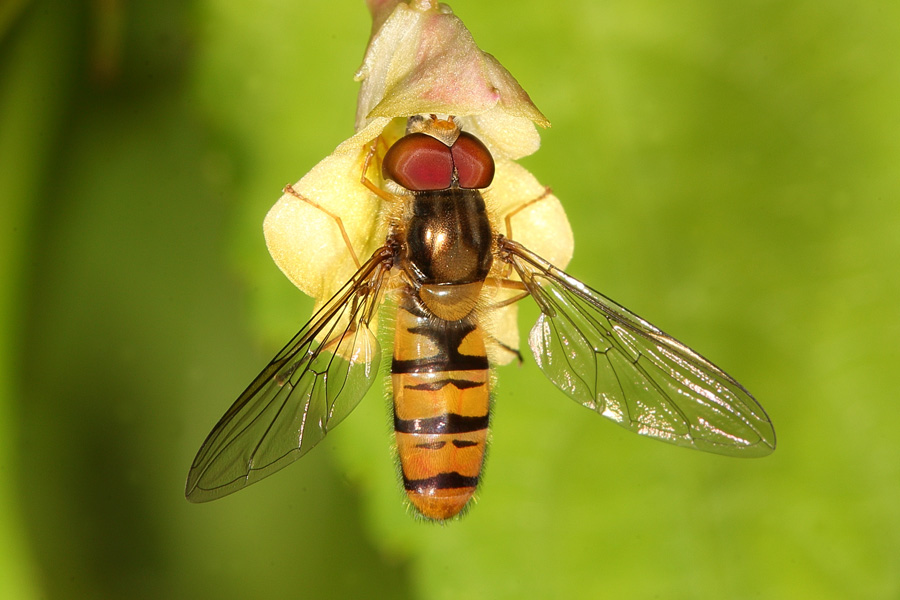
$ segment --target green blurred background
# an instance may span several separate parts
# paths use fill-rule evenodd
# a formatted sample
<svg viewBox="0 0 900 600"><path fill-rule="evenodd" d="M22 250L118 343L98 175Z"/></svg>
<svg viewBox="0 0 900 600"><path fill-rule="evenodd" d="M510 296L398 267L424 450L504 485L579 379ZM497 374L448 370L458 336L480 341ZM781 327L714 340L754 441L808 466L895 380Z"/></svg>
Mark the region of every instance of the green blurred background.
<svg viewBox="0 0 900 600"><path fill-rule="evenodd" d="M228 499L196 507L182 498L186 470L204 436L244 386L306 319L312 304L280 274L266 253L260 223L285 183L295 181L351 133L357 87L351 77L361 61L371 23L362 1L5 0L0 15L0 598L900 598L900 447L897 373L900 366L900 3L838 0L485 2L460 0L452 4L483 48L504 62L552 122L541 151L523 162L562 199L574 227L577 254L568 270L713 358L756 394L776 424L780 448L769 458L743 461L681 450L630 435L558 394L533 364L500 368L491 454L479 503L464 520L444 526L422 524L407 515L393 471L386 404L377 390L316 451L283 473Z"/></svg>

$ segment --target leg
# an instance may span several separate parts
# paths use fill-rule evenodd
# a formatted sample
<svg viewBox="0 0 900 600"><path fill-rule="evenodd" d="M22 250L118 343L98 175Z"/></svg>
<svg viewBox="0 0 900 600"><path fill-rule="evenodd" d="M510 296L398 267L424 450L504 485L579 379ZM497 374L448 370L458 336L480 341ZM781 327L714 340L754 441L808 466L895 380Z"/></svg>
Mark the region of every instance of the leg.
<svg viewBox="0 0 900 600"><path fill-rule="evenodd" d="M504 350L512 354L516 357L517 363L521 366L524 362L523 356L519 350L511 347L504 343L496 339L491 336L492 342Z"/></svg>
<svg viewBox="0 0 900 600"><path fill-rule="evenodd" d="M511 305L528 296L529 294L525 289L522 282L502 278L492 277L486 279L486 285L505 290L519 290L521 291L508 298L495 302L491 302L484 306L483 310L490 311L501 309ZM520 366L523 362L523 356L519 350L510 346L499 339L488 328L484 333L496 347L513 355Z"/></svg>
<svg viewBox="0 0 900 600"><path fill-rule="evenodd" d="M377 149L379 143L384 143L384 139L380 136L371 143L364 162L360 179L360 183L376 195L382 199L390 202L396 200L395 196L390 194L377 186L368 179L367 174L372 160L376 153Z"/></svg>
<svg viewBox="0 0 900 600"><path fill-rule="evenodd" d="M497 309L505 307L515 303L529 296L530 293L524 283L520 281L503 278L488 277L485 281L486 284L500 289L515 290L519 292L511 297L488 306L489 309Z"/></svg>
<svg viewBox="0 0 900 600"><path fill-rule="evenodd" d="M334 214L315 202L302 195L294 189L292 185L289 184L284 187L283 191L305 202L321 211L335 221L340 231L346 245L356 265L357 269L362 266L351 243L348 235L345 229L341 218Z"/></svg>
<svg viewBox="0 0 900 600"><path fill-rule="evenodd" d="M507 214L505 218L506 228L506 234L509 239L513 239L511 220L516 214L529 207L543 200L551 195L552 191L550 187L546 187L543 193L537 197L523 203Z"/></svg>

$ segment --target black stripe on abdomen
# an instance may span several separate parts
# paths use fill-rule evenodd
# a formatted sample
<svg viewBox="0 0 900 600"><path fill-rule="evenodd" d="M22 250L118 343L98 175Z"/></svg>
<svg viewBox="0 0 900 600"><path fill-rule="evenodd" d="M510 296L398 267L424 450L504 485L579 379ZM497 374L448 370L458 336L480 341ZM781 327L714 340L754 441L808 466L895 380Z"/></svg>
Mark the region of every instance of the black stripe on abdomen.
<svg viewBox="0 0 900 600"><path fill-rule="evenodd" d="M479 431L487 428L489 424L489 415L477 416L464 416L453 413L448 413L434 417L415 419L400 419L395 412L394 427L396 432L414 434L455 434Z"/></svg>
<svg viewBox="0 0 900 600"><path fill-rule="evenodd" d="M425 493L429 490L455 488L468 488L477 486L479 478L475 477L464 476L456 472L444 472L428 478L412 480L407 479L404 474L404 484L405 490L421 493Z"/></svg>
<svg viewBox="0 0 900 600"><path fill-rule="evenodd" d="M395 374L420 373L428 373L452 371L463 371L486 370L490 367L486 356L466 355L455 353L448 357L432 357L404 360L393 358L391 372Z"/></svg>
<svg viewBox="0 0 900 600"><path fill-rule="evenodd" d="M469 389L485 385L485 381L476 381L461 379L446 378L438 381L432 382L422 383L414 385L404 385L405 389L420 391L437 391L442 389L447 385L452 385L460 390Z"/></svg>
<svg viewBox="0 0 900 600"><path fill-rule="evenodd" d="M472 440L453 439L452 442L453 446L457 448L461 448L472 447L476 446L480 443Z"/></svg>

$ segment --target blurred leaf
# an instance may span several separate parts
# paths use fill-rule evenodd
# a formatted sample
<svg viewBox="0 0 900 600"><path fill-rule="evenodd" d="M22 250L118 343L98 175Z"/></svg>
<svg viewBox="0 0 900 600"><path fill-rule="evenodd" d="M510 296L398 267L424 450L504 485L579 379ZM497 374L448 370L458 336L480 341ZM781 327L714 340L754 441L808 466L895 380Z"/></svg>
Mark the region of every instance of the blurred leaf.
<svg viewBox="0 0 900 600"><path fill-rule="evenodd" d="M29 0L6 0L0 7L0 41L5 40L10 31L21 16L25 8L29 5Z"/></svg>
<svg viewBox="0 0 900 600"><path fill-rule="evenodd" d="M363 537L353 496L328 467L326 453L304 463L309 483L300 488L287 480L243 497L199 509L184 499L184 480L190 461L205 435L272 348L260 351L247 333L245 295L229 259L229 225L241 201L241 143L224 144L213 119L193 100L193 46L198 38L185 4L128 4L120 76L101 81L93 78L87 14L67 15L76 34L66 47L45 46L50 58L71 57L75 85L60 96L69 117L51 148L42 148L44 184L24 194L37 208L32 245L18 256L27 269L27 319L22 319L24 356L18 378L20 386L22 490L26 499L26 522L40 567L44 595L59 598L281 597L297 591L319 597L404 597L403 562L385 560ZM353 565L353 574L339 576L334 572L341 560Z"/></svg>
<svg viewBox="0 0 900 600"><path fill-rule="evenodd" d="M58 59L71 42L71 29L65 20L72 12L63 8L56 11L34 9L22 15L26 3L11 2L0 9L0 139L0 196L2 200L3 228L0 237L0 397L0 454L3 458L2 470L5 475L0 481L0 596L7 598L37 598L39 589L30 543L24 539L27 529L21 519L22 492L18 483L18 406L25 387L17 377L25 362L19 353L27 303L23 283L28 276L29 248L34 239L35 196L45 183L40 179L48 165L48 154L52 153L68 91L68 61Z"/></svg>

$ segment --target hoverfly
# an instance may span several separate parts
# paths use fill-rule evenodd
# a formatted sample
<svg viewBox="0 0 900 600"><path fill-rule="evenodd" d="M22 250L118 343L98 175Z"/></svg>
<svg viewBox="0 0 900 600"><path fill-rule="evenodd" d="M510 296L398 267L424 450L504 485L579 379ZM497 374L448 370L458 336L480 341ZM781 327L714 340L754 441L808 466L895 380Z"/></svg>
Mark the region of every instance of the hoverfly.
<svg viewBox="0 0 900 600"><path fill-rule="evenodd" d="M431 117L410 117L406 133L385 152L381 167L386 190L367 185L393 205L387 237L382 245L254 379L212 430L192 463L185 491L189 501L204 502L232 493L271 474L304 455L356 406L375 380L382 352L373 328L386 297L396 305L391 372L395 437L403 483L410 503L427 519L445 520L459 513L469 502L478 486L487 444L491 381L484 323L492 309L531 296L542 312L529 337L529 345L540 368L555 385L576 401L633 432L674 444L725 455L751 457L767 455L775 448L775 433L766 412L743 386L708 360L620 305L557 268L496 229L489 217L482 191L491 184L495 164L488 148L452 118ZM491 305L486 288L511 289L514 297Z"/></svg>

